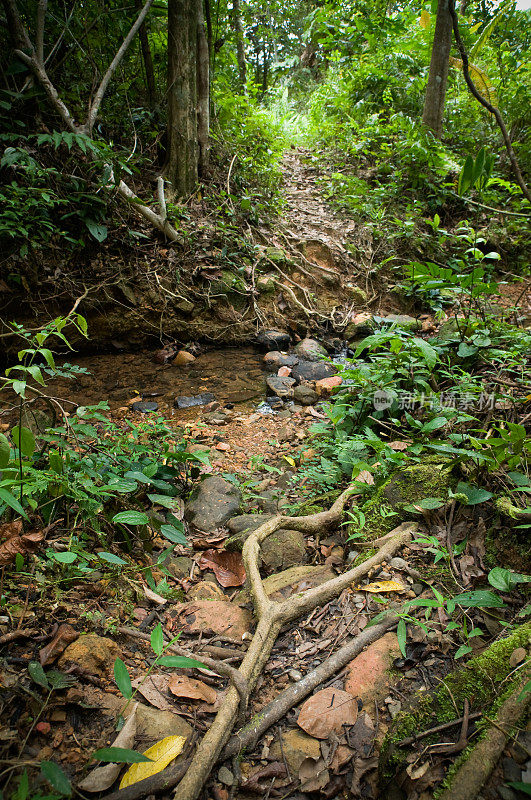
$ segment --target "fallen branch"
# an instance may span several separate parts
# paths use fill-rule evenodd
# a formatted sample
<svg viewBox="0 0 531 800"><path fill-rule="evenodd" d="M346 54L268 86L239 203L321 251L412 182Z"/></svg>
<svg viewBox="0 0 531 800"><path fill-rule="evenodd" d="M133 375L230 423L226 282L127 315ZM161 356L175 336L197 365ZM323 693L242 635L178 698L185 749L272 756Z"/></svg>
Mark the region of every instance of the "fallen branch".
<svg viewBox="0 0 531 800"><path fill-rule="evenodd" d="M460 717L449 722L438 725L403 739L397 743L397 747L404 747L409 746L417 741L437 733L444 731L457 725L461 725L464 721L464 717ZM484 712L475 712L468 715L468 721L471 722L482 717Z"/></svg>
<svg viewBox="0 0 531 800"><path fill-rule="evenodd" d="M396 617L391 613L388 618L378 624L364 630L339 649L317 667L308 673L299 681L291 685L281 692L275 699L265 706L255 718L243 728L235 733L222 752L220 757L221 761L231 758L243 751L253 749L261 735L284 716L287 712L307 696L318 686L336 673L362 652L365 647L376 641L390 628L396 624Z"/></svg>
<svg viewBox="0 0 531 800"><path fill-rule="evenodd" d="M375 555L369 558L363 563L321 585L289 598L281 603L268 599L259 571L261 543L278 529L289 526L293 530L298 530L308 534L316 534L339 524L345 504L356 489L351 487L340 495L329 511L303 517L293 518L277 515L250 534L243 547L243 558L258 621L256 630L248 650L239 669L252 691L269 657L278 635L282 627L336 596L353 582L357 582L372 569L393 556L403 544L411 540L412 532L417 528L416 523L405 523L398 527ZM214 721L198 746L189 768L177 787L174 800L196 800L233 728L238 707L238 694L232 687L227 693Z"/></svg>
<svg viewBox="0 0 531 800"><path fill-rule="evenodd" d="M474 800L478 795L500 757L511 732L522 718L531 705L531 692L523 692L523 688L529 679L531 672L531 666L525 672L525 676L518 686L505 701L499 709L495 722L486 732L484 736L476 745L466 760L453 776L450 786L440 796L440 800Z"/></svg>

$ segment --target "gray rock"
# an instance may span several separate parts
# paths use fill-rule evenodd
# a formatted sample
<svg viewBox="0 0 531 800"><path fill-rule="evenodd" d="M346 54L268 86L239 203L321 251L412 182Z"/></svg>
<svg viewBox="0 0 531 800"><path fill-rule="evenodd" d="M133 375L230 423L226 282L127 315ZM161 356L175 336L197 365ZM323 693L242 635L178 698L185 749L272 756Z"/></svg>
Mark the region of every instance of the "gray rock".
<svg viewBox="0 0 531 800"><path fill-rule="evenodd" d="M269 514L262 514L258 515L247 514L236 516L229 520L228 525L229 530L232 535L225 541L225 549L230 551L241 550L250 533L256 529L265 522L273 517Z"/></svg>
<svg viewBox="0 0 531 800"><path fill-rule="evenodd" d="M503 771L504 779L509 782L517 782L521 781L522 775L522 771L521 767L512 758L504 757L502 760L502 767Z"/></svg>
<svg viewBox="0 0 531 800"><path fill-rule="evenodd" d="M408 567L407 562L403 558L399 557L395 557L390 560L389 565L392 568L407 571Z"/></svg>
<svg viewBox="0 0 531 800"><path fill-rule="evenodd" d="M315 381L330 377L336 374L337 368L331 363L324 361L312 361L302 360L292 368L292 376L298 381L304 380Z"/></svg>
<svg viewBox="0 0 531 800"><path fill-rule="evenodd" d="M175 398L174 405L176 408L183 409L198 406L203 406L215 401L215 396L211 393L204 393L196 396L180 396Z"/></svg>
<svg viewBox="0 0 531 800"><path fill-rule="evenodd" d="M174 578L181 579L189 576L193 564L193 560L191 558L183 557L169 557L164 564Z"/></svg>
<svg viewBox="0 0 531 800"><path fill-rule="evenodd" d="M293 391L293 397L296 402L304 406L312 405L317 402L319 398L316 392L309 386L301 384L295 387Z"/></svg>
<svg viewBox="0 0 531 800"><path fill-rule="evenodd" d="M201 483L185 506L185 516L195 528L205 532L209 532L223 525L239 511L241 502L241 493L238 487L218 476L209 476Z"/></svg>
<svg viewBox="0 0 531 800"><path fill-rule="evenodd" d="M234 782L234 775L227 767L223 766L218 770L218 780L223 784L228 786L232 786Z"/></svg>
<svg viewBox="0 0 531 800"><path fill-rule="evenodd" d="M259 346L268 351L275 350L286 351L290 345L290 335L277 329L268 329L260 332L258 335L256 340Z"/></svg>
<svg viewBox="0 0 531 800"><path fill-rule="evenodd" d="M374 321L379 325L384 325L388 326L392 325L405 330L415 331L421 329L422 325L420 321L411 316L402 314L390 314L383 317L374 316Z"/></svg>
<svg viewBox="0 0 531 800"><path fill-rule="evenodd" d="M131 408L134 411L145 413L153 412L158 410L158 405L156 402L146 401L140 401L132 404Z"/></svg>
<svg viewBox="0 0 531 800"><path fill-rule="evenodd" d="M283 377L276 375L269 375L266 380L268 387L275 395L281 398L287 397L289 398L293 397L293 387L296 382L294 378L288 377Z"/></svg>
<svg viewBox="0 0 531 800"><path fill-rule="evenodd" d="M516 794L508 787L503 785L498 787L497 791L499 797L503 800L516 800Z"/></svg>
<svg viewBox="0 0 531 800"><path fill-rule="evenodd" d="M280 529L267 537L261 546L261 556L263 565L271 572L275 572L295 566L301 565L307 562L307 556L304 537L302 532Z"/></svg>
<svg viewBox="0 0 531 800"><path fill-rule="evenodd" d="M320 361L322 358L327 356L327 350L317 341L311 338L307 338L297 344L294 349L296 354L303 360L310 361Z"/></svg>
<svg viewBox="0 0 531 800"><path fill-rule="evenodd" d="M281 498L281 491L277 488L275 489L268 489L262 492L259 498L257 498L257 502L262 511L269 514L277 514L279 510L279 505L286 505L286 501Z"/></svg>
<svg viewBox="0 0 531 800"><path fill-rule="evenodd" d="M279 351L270 351L264 356L263 361L266 369L270 369L273 371L277 371L282 366L292 367L298 363L299 359L297 356L293 355L285 354Z"/></svg>

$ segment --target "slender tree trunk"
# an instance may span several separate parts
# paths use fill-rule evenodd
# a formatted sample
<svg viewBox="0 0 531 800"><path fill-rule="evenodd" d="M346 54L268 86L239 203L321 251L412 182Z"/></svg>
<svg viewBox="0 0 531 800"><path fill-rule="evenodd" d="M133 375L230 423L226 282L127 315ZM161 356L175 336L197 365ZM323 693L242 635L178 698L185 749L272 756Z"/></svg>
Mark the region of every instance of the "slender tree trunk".
<svg viewBox="0 0 531 800"><path fill-rule="evenodd" d="M151 109L154 107L156 100L156 88L153 63L146 24L144 22L139 29L139 37L146 78L146 85L148 97L148 103ZM135 9L140 12L142 5L141 0L135 0Z"/></svg>
<svg viewBox="0 0 531 800"><path fill-rule="evenodd" d="M239 77L240 87L243 95L247 95L247 66L244 45L244 35L241 18L240 7L240 0L232 0L232 21L236 42L236 49Z"/></svg>
<svg viewBox="0 0 531 800"><path fill-rule="evenodd" d="M198 166L200 176L204 177L209 165L209 121L210 115L209 66L210 60L208 42L203 9L203 0L196 0L197 4L197 123L197 134L199 151Z"/></svg>
<svg viewBox="0 0 531 800"><path fill-rule="evenodd" d="M263 60L262 83L262 93L265 94L268 88L268 79L269 57L268 50L266 42L264 42L263 47Z"/></svg>
<svg viewBox="0 0 531 800"><path fill-rule="evenodd" d="M168 0L168 63L167 86L168 120L168 148L165 175L171 186L169 192L170 196L186 196L192 192L198 180L198 146L196 108L197 90L197 0Z"/></svg>
<svg viewBox="0 0 531 800"><path fill-rule="evenodd" d="M425 126L431 129L436 137L440 138L442 134L446 90L449 67L449 61L452 39L452 20L449 9L449 0L438 0L437 13L431 57L429 75L424 106L422 121Z"/></svg>

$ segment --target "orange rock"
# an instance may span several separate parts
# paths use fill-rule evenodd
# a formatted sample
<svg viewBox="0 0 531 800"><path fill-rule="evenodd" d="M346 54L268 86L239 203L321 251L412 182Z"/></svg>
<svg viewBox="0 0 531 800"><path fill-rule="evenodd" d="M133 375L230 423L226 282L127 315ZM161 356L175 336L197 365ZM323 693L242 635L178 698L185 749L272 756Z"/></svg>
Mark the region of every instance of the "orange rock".
<svg viewBox="0 0 531 800"><path fill-rule="evenodd" d="M285 366L283 366L279 368L277 375L281 377L286 377L290 376L292 371L290 367Z"/></svg>
<svg viewBox="0 0 531 800"><path fill-rule="evenodd" d="M195 360L195 356L188 352L184 350L179 350L173 360L173 365L181 367L186 366Z"/></svg>
<svg viewBox="0 0 531 800"><path fill-rule="evenodd" d="M338 387L342 384L343 380L339 375L334 376L322 379L315 382L315 390L319 396L326 396L331 394L333 389Z"/></svg>
<svg viewBox="0 0 531 800"><path fill-rule="evenodd" d="M189 633L199 633L207 631L236 638L241 638L244 633L250 630L252 623L252 616L248 611L228 601L203 600L178 605L178 610L173 627L178 630L180 625Z"/></svg>
<svg viewBox="0 0 531 800"><path fill-rule="evenodd" d="M400 651L396 634L388 631L383 637L372 644L351 662L347 666L348 671L345 683L345 691L354 696L361 698L366 706L368 700L379 699L388 692L388 686L392 681L389 670L393 660L400 655Z"/></svg>

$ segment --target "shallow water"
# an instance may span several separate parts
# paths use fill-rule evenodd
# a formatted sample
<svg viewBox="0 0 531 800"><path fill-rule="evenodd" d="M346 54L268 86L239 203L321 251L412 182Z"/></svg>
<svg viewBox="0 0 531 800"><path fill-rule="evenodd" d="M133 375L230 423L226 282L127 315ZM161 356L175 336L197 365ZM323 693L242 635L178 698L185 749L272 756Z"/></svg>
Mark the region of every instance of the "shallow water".
<svg viewBox="0 0 531 800"><path fill-rule="evenodd" d="M106 400L111 410L126 406L134 397L157 402L161 411L167 413L171 408L171 416L189 418L200 413L200 407L180 410L173 407L175 398L181 396L192 396L209 392L222 404L233 403L238 410L253 410L264 399L266 391L265 374L262 367L262 355L250 347L213 350L200 355L187 367L179 367L170 362L164 365L153 362L154 351L132 354L93 355L70 358L69 362L87 370L89 374L79 374L72 379L58 378L50 382L47 393L54 396L61 397L80 405L93 405Z"/></svg>

